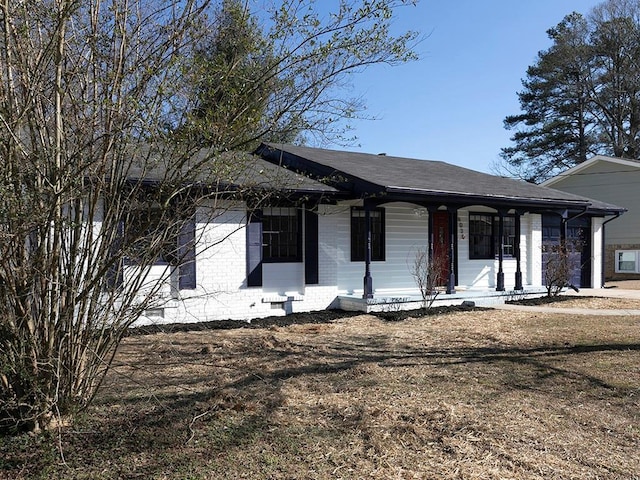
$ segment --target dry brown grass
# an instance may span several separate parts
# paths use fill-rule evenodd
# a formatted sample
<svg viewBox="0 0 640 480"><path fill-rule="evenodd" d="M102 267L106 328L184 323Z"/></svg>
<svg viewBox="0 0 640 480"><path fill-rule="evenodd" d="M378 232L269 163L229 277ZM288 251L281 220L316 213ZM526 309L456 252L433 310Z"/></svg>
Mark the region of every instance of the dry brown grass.
<svg viewBox="0 0 640 480"><path fill-rule="evenodd" d="M640 479L640 321L634 317L596 317L502 311L473 311L390 322L366 314L327 323L256 329L217 330L129 337L124 343L98 402L84 420L61 432L60 441L67 465L60 465L56 434L48 439L0 439L0 478L279 479L400 479L419 478L474 479Z"/></svg>
<svg viewBox="0 0 640 480"><path fill-rule="evenodd" d="M563 297L558 297L559 301L548 303L546 306L554 308L581 308L603 310L640 310L640 300L635 299L619 298L593 297L571 297L567 298Z"/></svg>

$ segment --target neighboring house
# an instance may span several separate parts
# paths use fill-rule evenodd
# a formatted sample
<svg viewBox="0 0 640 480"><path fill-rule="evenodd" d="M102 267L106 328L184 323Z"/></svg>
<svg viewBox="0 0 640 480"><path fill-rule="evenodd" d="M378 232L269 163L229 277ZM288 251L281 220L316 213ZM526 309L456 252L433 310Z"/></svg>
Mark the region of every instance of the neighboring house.
<svg viewBox="0 0 640 480"><path fill-rule="evenodd" d="M552 189L490 175L440 162L265 143L257 149L252 181L257 182L265 170L288 180L287 194L264 205L255 199L235 200L214 219L195 223L198 241L193 255L192 271L182 288L168 289L163 303L148 313L146 320L178 322L255 318L297 312L336 308L369 311L373 309L419 307L420 294L410 270L417 250L424 249L441 261L442 302L459 303L470 296L478 300L544 291L544 246L557 244L567 236L584 238L571 282L581 287L601 287L602 226L609 216L619 215L624 208ZM266 182L274 188L284 188L277 182Z"/></svg>
<svg viewBox="0 0 640 480"><path fill-rule="evenodd" d="M640 161L598 155L546 181L542 185L573 194L582 195L624 207L627 211L622 218L612 222L606 221L606 228L603 232L604 240L604 279L618 279L639 278L640 272Z"/></svg>

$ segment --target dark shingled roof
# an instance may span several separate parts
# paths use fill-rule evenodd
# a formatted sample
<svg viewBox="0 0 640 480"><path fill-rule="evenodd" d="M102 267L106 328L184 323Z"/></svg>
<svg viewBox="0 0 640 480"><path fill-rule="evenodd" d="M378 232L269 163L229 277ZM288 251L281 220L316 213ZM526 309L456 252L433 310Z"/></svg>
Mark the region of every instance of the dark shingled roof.
<svg viewBox="0 0 640 480"><path fill-rule="evenodd" d="M162 146L150 147L144 145L138 154L139 162L133 162L127 173L130 179L142 180L151 183L157 183L169 180L170 175L180 181L207 188L273 190L295 192L299 194L322 195L332 195L340 192L332 186L317 181L307 176L271 163L256 155L242 152L230 152L218 153L208 149L201 149L184 161L180 168L176 168L176 159L171 155L163 155ZM193 165L198 165L197 170L191 170Z"/></svg>
<svg viewBox="0 0 640 480"><path fill-rule="evenodd" d="M307 176L273 164L254 154L230 152L219 156L212 161L226 165L232 164L233 168L227 168L227 173L218 172L216 176L224 183L244 187L256 187L270 190L275 189L280 190L295 191L301 193L323 193L330 194L339 192L336 188L317 181Z"/></svg>
<svg viewBox="0 0 640 480"><path fill-rule="evenodd" d="M590 211L605 213L624 212L624 208L549 188L512 179L500 177L437 161L412 159L390 156L314 148L272 143L261 145L257 151L263 158L279 165L319 177L330 178L344 178L349 185L354 185L354 193L362 195L384 193L388 195L430 198L448 198L460 202L467 202L481 199L491 204L518 205L546 205L556 207L589 207Z"/></svg>

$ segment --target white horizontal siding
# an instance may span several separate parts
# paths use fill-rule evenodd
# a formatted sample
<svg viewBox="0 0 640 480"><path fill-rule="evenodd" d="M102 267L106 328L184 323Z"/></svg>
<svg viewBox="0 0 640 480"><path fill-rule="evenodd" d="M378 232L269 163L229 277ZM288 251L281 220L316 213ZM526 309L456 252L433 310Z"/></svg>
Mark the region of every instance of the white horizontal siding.
<svg viewBox="0 0 640 480"><path fill-rule="evenodd" d="M377 261L371 262L371 272L375 292L398 289L411 290L416 290L415 282L410 273L410 264L417 248L426 248L428 231L427 216L417 216L414 212L417 207L407 204L395 203L381 206L385 209L385 261ZM336 213L332 216L334 223L336 238L336 255L338 290L346 293L361 292L363 288L363 280L365 272L365 262L351 262L350 241L350 207L346 205L335 209Z"/></svg>
<svg viewBox="0 0 640 480"><path fill-rule="evenodd" d="M197 289L178 292L174 302L165 304L162 322L192 322L225 319L247 319L291 312L317 310L331 307L340 293L362 293L365 270L364 262L350 262L350 208L353 203L345 202L338 205L324 205L319 208L319 285L304 285L304 264L263 264L264 287L246 287L246 212L243 204L220 210L212 220L206 211L199 212L197 219ZM385 205L386 259L382 262L371 262L374 291L378 294L409 293L418 292L415 282L410 272L415 251L419 248L426 248L428 243L428 217L412 204L395 203ZM458 212L456 228L458 251L458 285L462 288L495 288L498 260L468 260L468 211L488 211L472 207ZM541 236L539 215L524 215L522 219L522 231L521 240L523 277L525 285L540 285ZM515 275L515 260L509 259L504 261L505 285L508 290L514 287Z"/></svg>

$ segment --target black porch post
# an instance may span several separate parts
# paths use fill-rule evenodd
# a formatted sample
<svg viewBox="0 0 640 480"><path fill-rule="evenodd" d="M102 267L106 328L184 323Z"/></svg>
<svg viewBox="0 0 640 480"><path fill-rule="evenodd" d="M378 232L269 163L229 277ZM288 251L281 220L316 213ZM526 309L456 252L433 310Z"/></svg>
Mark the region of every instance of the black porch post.
<svg viewBox="0 0 640 480"><path fill-rule="evenodd" d="M446 294L452 294L456 293L455 288L456 281L455 274L455 241L457 230L456 217L457 209L448 209L449 213L449 237L450 235L449 244L449 272L446 290Z"/></svg>
<svg viewBox="0 0 640 480"><path fill-rule="evenodd" d="M373 283L370 269L370 265L372 256L371 252L372 248L371 229L371 219L370 210L371 206L367 200L364 201L365 223L365 237L366 241L365 252L365 275L363 281L363 298L373 298Z"/></svg>
<svg viewBox="0 0 640 480"><path fill-rule="evenodd" d="M521 216L520 212L516 211L515 222L515 239L514 252L516 260L515 285L514 290L523 290L522 278L521 263L521 250L520 246L521 224Z"/></svg>
<svg viewBox="0 0 640 480"><path fill-rule="evenodd" d="M501 209L498 212L499 223L498 221L498 268L496 286L496 291L505 291L504 281L503 260L504 227L504 213Z"/></svg>
<svg viewBox="0 0 640 480"><path fill-rule="evenodd" d="M430 263L430 265L433 264L434 258L434 215L437 210L437 207L427 207L428 217L428 247L427 245L428 253L428 260Z"/></svg>

